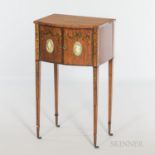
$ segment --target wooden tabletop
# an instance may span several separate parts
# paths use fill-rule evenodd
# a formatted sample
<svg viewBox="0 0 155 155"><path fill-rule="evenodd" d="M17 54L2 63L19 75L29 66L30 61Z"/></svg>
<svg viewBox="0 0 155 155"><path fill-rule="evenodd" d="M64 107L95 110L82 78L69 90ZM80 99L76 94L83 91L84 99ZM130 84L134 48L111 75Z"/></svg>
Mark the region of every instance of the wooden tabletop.
<svg viewBox="0 0 155 155"><path fill-rule="evenodd" d="M42 18L38 20L35 20L34 23L44 24L53 26L64 27L69 27L86 28L91 28L96 27L100 25L103 25L104 24L113 22L115 19L105 18L88 17L78 16L66 15L60 14L52 14L52 15Z"/></svg>

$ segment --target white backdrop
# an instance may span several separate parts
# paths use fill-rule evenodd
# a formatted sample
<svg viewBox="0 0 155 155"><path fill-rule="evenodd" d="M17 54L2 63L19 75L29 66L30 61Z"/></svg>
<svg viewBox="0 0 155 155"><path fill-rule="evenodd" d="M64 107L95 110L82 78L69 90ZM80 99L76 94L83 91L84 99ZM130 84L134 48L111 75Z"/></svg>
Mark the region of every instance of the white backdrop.
<svg viewBox="0 0 155 155"><path fill-rule="evenodd" d="M155 52L155 45L154 47L155 39L154 40L155 32L155 22L154 18L155 10L154 8L155 4L155 0L116 0L118 1L110 0L96 0L92 1L76 0L72 1L62 0L57 1L53 0L46 0L42 1L34 0L16 0L12 1L8 0L1 0L0 7L0 77L4 79L23 78L33 78L34 74L34 27L33 20L53 13L57 13L81 15L87 16L108 17L116 18L116 26L115 33L116 31L115 44L115 80L153 80L155 77L155 73L153 70L153 66L155 66L155 60L154 62ZM69 67L66 70L63 66L61 71L65 78L70 77L81 79L85 79L89 78L90 74L89 75L90 68L84 69L85 68L73 69ZM50 67L48 64L45 68L43 64L44 75L47 76L53 72L49 72ZM102 69L106 70L107 66L105 65ZM104 76L104 74L100 76Z"/></svg>
<svg viewBox="0 0 155 155"><path fill-rule="evenodd" d="M155 128L154 105L155 97L154 93L155 87L155 73L154 69L155 63L155 17L155 0L71 0L0 0L0 154L5 155L15 154L16 155L25 155L29 154L36 155L40 155L44 154L49 155L52 153L57 155L68 154L85 154L94 155L94 153L102 154L117 154L122 155L137 154L147 154L154 155L155 150L154 147ZM37 19L53 13L58 13L89 16L116 18L115 40L114 82L113 105L112 130L115 136L109 137L107 133L107 64L100 66L99 109L98 134L98 143L101 147L97 152L92 146L93 107L92 78L92 71L91 67L80 67L60 66L60 93L59 98L60 108L60 130L55 127L54 122L54 104L53 73L53 65L48 63L43 63L42 67L43 73L43 77L41 97L41 135L44 139L40 141L35 138L35 67L34 26L33 21ZM128 142L132 143L139 142L144 146L135 147L129 146L122 147L121 145L115 146L111 144L114 142Z"/></svg>

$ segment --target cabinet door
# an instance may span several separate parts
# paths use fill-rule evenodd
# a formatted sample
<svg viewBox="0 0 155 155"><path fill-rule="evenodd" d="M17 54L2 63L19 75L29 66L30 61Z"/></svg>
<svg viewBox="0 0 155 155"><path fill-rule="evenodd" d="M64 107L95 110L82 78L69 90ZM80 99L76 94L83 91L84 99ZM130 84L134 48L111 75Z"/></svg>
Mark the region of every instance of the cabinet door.
<svg viewBox="0 0 155 155"><path fill-rule="evenodd" d="M62 63L62 33L60 28L53 27L49 26L45 26L41 25L40 28L40 35L39 33L40 40L39 38L40 42L40 60L49 62Z"/></svg>
<svg viewBox="0 0 155 155"><path fill-rule="evenodd" d="M66 29L68 28L64 29L64 64L77 65L92 65L92 31L91 29Z"/></svg>

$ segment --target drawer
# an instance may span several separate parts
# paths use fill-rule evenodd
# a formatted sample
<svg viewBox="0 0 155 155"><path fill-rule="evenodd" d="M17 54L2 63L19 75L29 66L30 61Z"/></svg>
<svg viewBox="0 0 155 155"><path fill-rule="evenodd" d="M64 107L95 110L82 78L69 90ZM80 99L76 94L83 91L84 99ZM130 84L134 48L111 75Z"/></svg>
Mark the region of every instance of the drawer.
<svg viewBox="0 0 155 155"><path fill-rule="evenodd" d="M40 48L39 46L40 50L39 50L40 52L40 60L50 62L61 63L62 61L62 32L60 28L57 28L49 26L45 26L41 25L39 29L40 29L39 36L40 44Z"/></svg>
<svg viewBox="0 0 155 155"><path fill-rule="evenodd" d="M90 29L69 29L65 28L64 31L64 64L77 65L92 65L92 30Z"/></svg>

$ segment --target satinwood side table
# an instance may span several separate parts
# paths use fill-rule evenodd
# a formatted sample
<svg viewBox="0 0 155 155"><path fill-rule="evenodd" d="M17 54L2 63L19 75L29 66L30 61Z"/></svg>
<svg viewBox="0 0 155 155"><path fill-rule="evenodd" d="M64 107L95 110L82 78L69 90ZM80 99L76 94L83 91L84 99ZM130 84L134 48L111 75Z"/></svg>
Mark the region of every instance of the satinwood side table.
<svg viewBox="0 0 155 155"><path fill-rule="evenodd" d="M64 15L58 14L54 14L35 21L35 53L36 75L36 116L37 136L39 139L41 138L39 133L40 129L40 87L41 61L49 62L54 64L54 74L55 96L55 122L57 127L59 127L58 122L58 64L68 65L87 66L93 66L93 99L94 115L93 117L94 127L93 131L94 143L95 148L98 148L97 143L97 131L98 109L98 79L99 75L98 71L101 64L108 62L109 64L109 82L108 113L108 134L112 137L111 128L112 102L112 80L113 62L114 28L114 19L104 18L84 17L78 16Z"/></svg>

